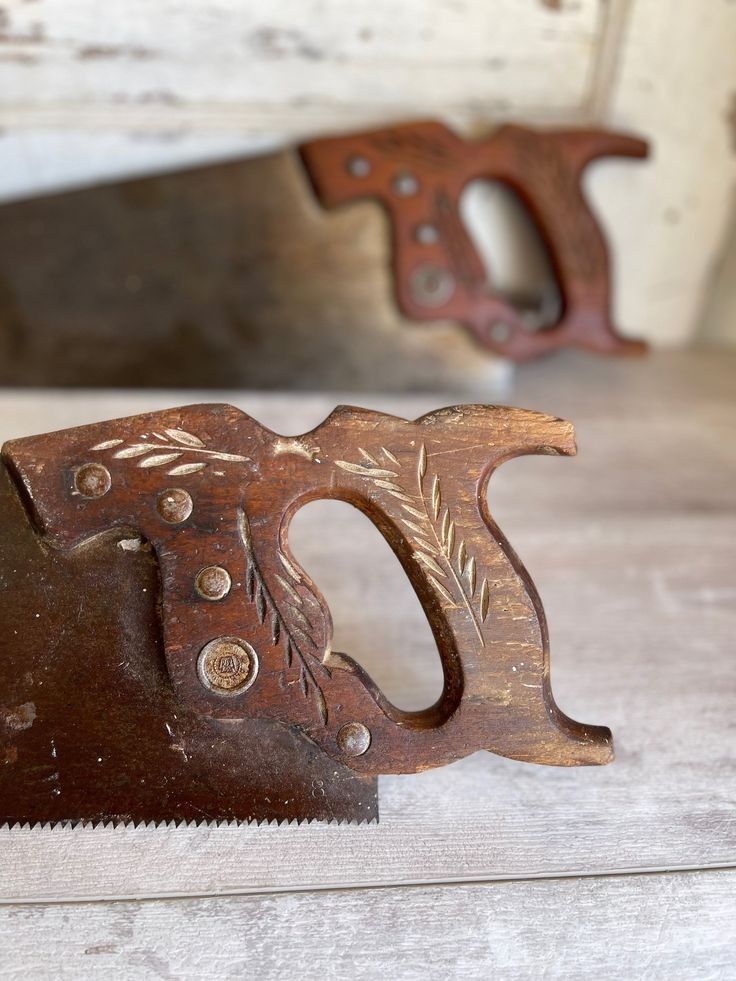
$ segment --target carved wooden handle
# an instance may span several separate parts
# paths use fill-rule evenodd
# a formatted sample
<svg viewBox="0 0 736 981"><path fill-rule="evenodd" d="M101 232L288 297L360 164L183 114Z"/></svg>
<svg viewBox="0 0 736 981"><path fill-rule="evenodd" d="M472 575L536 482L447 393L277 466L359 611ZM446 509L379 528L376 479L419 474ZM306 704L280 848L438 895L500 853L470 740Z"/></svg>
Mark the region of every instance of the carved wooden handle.
<svg viewBox="0 0 736 981"><path fill-rule="evenodd" d="M550 689L547 634L542 607L528 575L488 513L485 488L492 470L507 458L528 453L575 453L572 427L560 419L515 409L470 405L440 410L413 422L359 409L340 407L312 433L292 438L279 437L233 407L213 404L159 412L7 443L2 452L42 533L58 548L76 547L97 533L114 531L122 547L137 548L139 534L154 548L160 566L163 639L169 674L179 694L207 716L221 718L270 717L298 727L332 756L366 773L413 771L444 763L482 748L513 758L564 765L607 762L612 755L609 731L572 722L557 709ZM394 708L353 660L331 651L332 624L324 598L290 552L287 533L292 516L305 502L331 497L352 503L376 524L398 557L426 611L442 660L445 682L442 698L429 710L410 713Z"/></svg>
<svg viewBox="0 0 736 981"><path fill-rule="evenodd" d="M385 206L392 220L395 283L399 306L406 315L417 320L454 319L470 328L484 345L520 361L572 343L602 353L638 353L645 345L620 336L613 327L610 314L609 260L604 236L581 191L582 171L591 160L606 155L645 157L648 145L639 139L601 130L539 131L506 124L491 138L481 142L464 141L438 122L422 122L372 132L314 141L301 146L301 154L321 201L328 207L366 198L376 198ZM501 180L515 189L531 214L550 252L563 302L563 312L557 323L535 333L525 328L520 312L489 287L485 268L460 218L460 194L470 181L480 178Z"/></svg>

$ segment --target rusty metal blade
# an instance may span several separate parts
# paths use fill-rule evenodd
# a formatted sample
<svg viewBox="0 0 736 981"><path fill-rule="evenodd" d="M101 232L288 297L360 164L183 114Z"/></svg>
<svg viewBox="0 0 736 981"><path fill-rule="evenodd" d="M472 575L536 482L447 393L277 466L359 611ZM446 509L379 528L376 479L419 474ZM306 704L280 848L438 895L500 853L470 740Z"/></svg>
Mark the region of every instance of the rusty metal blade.
<svg viewBox="0 0 736 981"><path fill-rule="evenodd" d="M158 568L150 551L121 546L121 535L101 537L66 555L44 547L32 528L5 467L0 468L0 824L141 823L313 820L359 822L378 819L376 778L362 778L331 760L295 730L268 720L213 722L184 707L175 696L164 665L158 616Z"/></svg>

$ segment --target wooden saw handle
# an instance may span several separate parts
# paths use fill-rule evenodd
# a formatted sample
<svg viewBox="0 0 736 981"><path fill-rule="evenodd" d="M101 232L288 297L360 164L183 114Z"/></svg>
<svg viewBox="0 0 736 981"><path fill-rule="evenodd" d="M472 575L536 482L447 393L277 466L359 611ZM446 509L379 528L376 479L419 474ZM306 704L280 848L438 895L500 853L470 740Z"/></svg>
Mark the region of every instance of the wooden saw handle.
<svg viewBox="0 0 736 981"><path fill-rule="evenodd" d="M232 406L208 405L163 411L7 443L2 453L41 532L57 547L72 548L101 533L112 532L124 548L143 547L137 535L154 549L160 566L162 631L169 676L180 697L211 718L271 717L298 728L333 757L364 773L410 772L445 763L481 749L522 760L561 765L608 762L612 752L609 730L575 723L558 711L550 688L547 632L542 607L531 579L487 511L486 486L493 469L506 459L528 453L573 454L575 449L572 427L561 419L516 409L473 405L448 408L411 421L356 408L339 407L314 431L299 437L280 437ZM293 514L309 500L335 498L355 505L378 527L399 559L427 614L444 668L444 692L435 707L408 713L391 705L355 661L331 651L332 625L326 601L288 548L288 527Z"/></svg>
<svg viewBox="0 0 736 981"><path fill-rule="evenodd" d="M620 354L641 353L646 345L619 335L611 320L609 257L605 239L581 189L582 171L591 160L604 156L646 157L648 145L640 139L603 130L540 131L509 124L484 141L465 141L438 122L420 122L370 132L312 141L301 146L302 158L321 202L328 208L363 199L378 199L391 218L395 287L399 308L412 320L454 319L469 328L483 345L514 359L525 360L569 344L601 353ZM526 206L548 248L562 299L562 313L557 322L535 332L526 328L518 308L498 294L488 282L484 264L462 222L459 207L462 190L474 179L498 179L513 188Z"/></svg>

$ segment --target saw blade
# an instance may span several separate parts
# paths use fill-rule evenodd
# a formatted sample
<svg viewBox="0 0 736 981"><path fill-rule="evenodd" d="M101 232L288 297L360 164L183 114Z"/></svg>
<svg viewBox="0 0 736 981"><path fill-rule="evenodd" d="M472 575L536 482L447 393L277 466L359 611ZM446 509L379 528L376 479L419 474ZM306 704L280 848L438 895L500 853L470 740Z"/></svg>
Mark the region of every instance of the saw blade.
<svg viewBox="0 0 736 981"><path fill-rule="evenodd" d="M205 718L183 705L173 690L164 662L159 619L159 572L153 555L136 540L104 535L65 555L44 545L33 530L5 467L0 472L0 825L78 823L146 824L299 821L364 822L378 820L377 778L361 777L330 759L295 729L270 720L216 721Z"/></svg>
<svg viewBox="0 0 736 981"><path fill-rule="evenodd" d="M387 228L381 210L369 202L330 215L319 207L297 154L287 152L14 202L0 208L0 383L17 385L227 388L376 388L402 390L408 385L430 387L450 370L458 385L472 380L485 391L492 376L472 343L455 325L437 325L421 338L407 327L396 306L389 264Z"/></svg>

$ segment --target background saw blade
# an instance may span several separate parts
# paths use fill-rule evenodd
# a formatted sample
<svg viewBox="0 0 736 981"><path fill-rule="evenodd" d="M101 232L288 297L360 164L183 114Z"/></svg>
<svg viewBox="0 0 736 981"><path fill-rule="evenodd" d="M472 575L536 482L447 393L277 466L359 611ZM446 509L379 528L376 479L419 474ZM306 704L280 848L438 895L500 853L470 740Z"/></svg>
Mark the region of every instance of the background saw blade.
<svg viewBox="0 0 736 981"><path fill-rule="evenodd" d="M493 362L457 323L434 323L430 329L407 321L398 311L390 262L390 222L378 203L366 201L331 211L321 208L297 151L284 152L45 196L0 206L0 384L20 385L213 388L231 387L374 390L378 381L383 390L431 387L441 379L485 391L496 374Z"/></svg>

